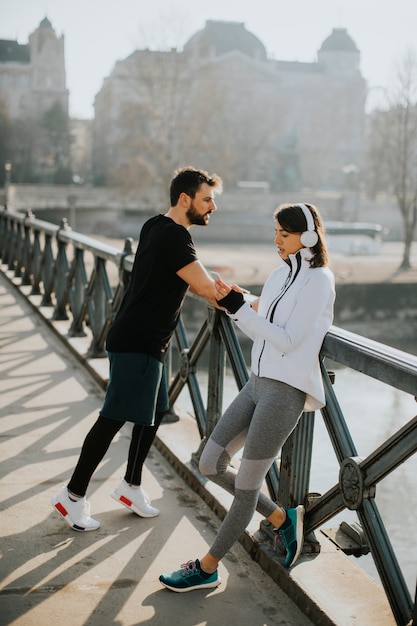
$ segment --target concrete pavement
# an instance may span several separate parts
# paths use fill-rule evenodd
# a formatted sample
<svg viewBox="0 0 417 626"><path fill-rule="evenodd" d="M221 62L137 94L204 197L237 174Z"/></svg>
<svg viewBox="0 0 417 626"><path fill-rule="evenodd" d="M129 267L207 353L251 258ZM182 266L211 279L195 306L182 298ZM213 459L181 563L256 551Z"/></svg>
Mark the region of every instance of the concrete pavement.
<svg viewBox="0 0 417 626"><path fill-rule="evenodd" d="M76 533L52 510L50 499L68 478L75 463L85 434L95 420L105 393L0 273L0 432L1 502L0 525L1 549L0 572L0 625L5 626L107 625L130 626L138 624L195 626L201 624L224 625L239 624L251 626L311 624L308 619L248 555L238 543L220 566L222 585L216 589L177 595L161 587L158 577L161 572L176 569L185 561L203 554L219 526L219 519L183 481L156 449L152 450L145 467L144 484L162 515L151 519L141 519L116 503L109 495L123 475L129 439L123 434L116 439L93 479L88 494L94 516L103 524L97 532ZM174 430L178 424L167 425L160 428Z"/></svg>

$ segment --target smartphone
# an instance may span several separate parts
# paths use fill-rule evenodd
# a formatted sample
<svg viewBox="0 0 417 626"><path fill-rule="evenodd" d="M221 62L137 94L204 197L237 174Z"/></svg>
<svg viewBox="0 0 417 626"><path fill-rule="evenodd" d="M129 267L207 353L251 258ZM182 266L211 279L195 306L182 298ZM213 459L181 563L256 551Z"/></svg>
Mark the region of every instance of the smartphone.
<svg viewBox="0 0 417 626"><path fill-rule="evenodd" d="M211 271L211 273L214 279L218 279L222 280L220 274L214 271Z"/></svg>

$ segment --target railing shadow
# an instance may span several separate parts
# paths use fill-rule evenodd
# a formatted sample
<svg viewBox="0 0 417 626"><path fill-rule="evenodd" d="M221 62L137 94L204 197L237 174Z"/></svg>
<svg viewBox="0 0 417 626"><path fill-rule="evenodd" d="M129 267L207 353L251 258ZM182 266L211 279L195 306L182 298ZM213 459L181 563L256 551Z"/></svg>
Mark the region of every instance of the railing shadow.
<svg viewBox="0 0 417 626"><path fill-rule="evenodd" d="M360 457L332 384L332 372L326 368L326 359L355 370L413 396L417 394L417 358L411 355L332 326L325 340L319 357L326 396L326 406L320 411L340 468L337 481L325 494L310 493L310 480L315 421L315 413L306 413L284 446L279 460L272 465L267 477L266 484L271 497L286 507L304 502L306 509L307 552L316 552L321 549L313 531L345 509L356 512L360 523L340 526L340 536L347 532L355 547L349 550L356 555L371 553L397 624L406 625L412 620L414 604L375 500L376 486L388 475L417 452L417 416L407 422L366 457ZM0 254L2 261L23 285L31 285L31 295L42 295L41 306L54 306L53 320L70 319L69 336L92 335L88 357L105 357L104 345L107 332L127 286L133 261L132 240L128 239L123 251L71 231L65 220L59 227L36 219L29 211L26 215L0 208ZM189 392L201 443L193 458L196 463L206 440L222 413L225 366L227 359L239 390L248 380L247 366L232 323L228 317L200 299L191 296L194 306L200 309L200 322L194 330L192 342L188 340L183 317L179 322L170 359L170 403L172 407L186 386ZM197 369L198 362L207 357L208 349L208 389L206 406L203 400ZM117 280L113 288L109 279L109 264ZM272 535L268 523L262 522L263 531ZM88 253L93 258L89 266L84 256ZM343 550L343 540L337 544Z"/></svg>

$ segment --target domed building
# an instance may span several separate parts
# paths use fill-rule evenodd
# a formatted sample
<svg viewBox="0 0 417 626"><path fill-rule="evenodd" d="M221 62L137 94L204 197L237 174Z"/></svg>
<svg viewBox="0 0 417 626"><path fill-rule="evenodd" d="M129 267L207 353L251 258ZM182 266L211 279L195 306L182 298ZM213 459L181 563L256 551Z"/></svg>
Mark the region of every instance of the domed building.
<svg viewBox="0 0 417 626"><path fill-rule="evenodd" d="M213 59L234 51L239 51L243 54L258 61L266 61L267 57L266 49L260 40L253 34L246 30L244 23L234 22L222 22L211 20L206 21L205 28L195 34L190 39L184 47L184 52L202 60Z"/></svg>
<svg viewBox="0 0 417 626"><path fill-rule="evenodd" d="M319 48L316 60L310 63L269 59L263 43L241 23L208 20L203 29L194 34L181 50L158 52L138 50L123 61L118 61L95 99L94 133L96 180L105 184L111 182L114 175L153 184L162 177L169 179L173 169L186 162L196 163L222 175L229 189L243 181L261 181L273 191L284 192L308 189L338 190L342 185L346 163L361 167L364 148L365 102L366 84L360 70L360 52L345 28L334 29Z"/></svg>
<svg viewBox="0 0 417 626"><path fill-rule="evenodd" d="M347 73L356 73L360 71L360 53L355 43L348 33L346 29L341 28L337 28L332 31L330 36L326 38L318 52L318 64L322 66L328 72L333 72L338 74Z"/></svg>

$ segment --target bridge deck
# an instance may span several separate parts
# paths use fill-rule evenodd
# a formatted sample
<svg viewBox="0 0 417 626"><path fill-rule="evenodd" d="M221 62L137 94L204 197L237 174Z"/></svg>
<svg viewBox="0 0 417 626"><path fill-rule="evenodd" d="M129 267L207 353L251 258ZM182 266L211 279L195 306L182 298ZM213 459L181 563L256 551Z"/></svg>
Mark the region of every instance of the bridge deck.
<svg viewBox="0 0 417 626"><path fill-rule="evenodd" d="M2 505L0 532L3 557L1 561L0 610L2 624L28 625L65 623L69 626L118 624L122 626L151 623L155 625L239 624L250 625L362 624L383 626L395 623L381 588L323 539L321 555L314 557L303 557L290 574L265 549L263 566L281 586L275 583L249 556L241 545L237 544L219 568L223 583L217 590L178 595L161 588L157 578L160 572L177 568L180 563L204 553L220 523L218 518L187 483L183 481L157 449L153 449L146 465L144 482L154 504L161 509L161 516L151 519L140 519L117 505L109 495L123 474L129 437L123 434L117 439L93 479L89 492L93 513L103 524L95 533L74 533L52 510L49 499L68 478L76 460L85 434L95 419L104 395L102 389L5 277L0 272L0 386L0 454L2 470ZM190 475L189 452L178 443L191 436L188 419L185 415L178 423L163 425L160 430L159 450L171 449L172 460ZM256 545L257 540L250 528L247 540ZM303 609L303 613L282 589L286 589Z"/></svg>

